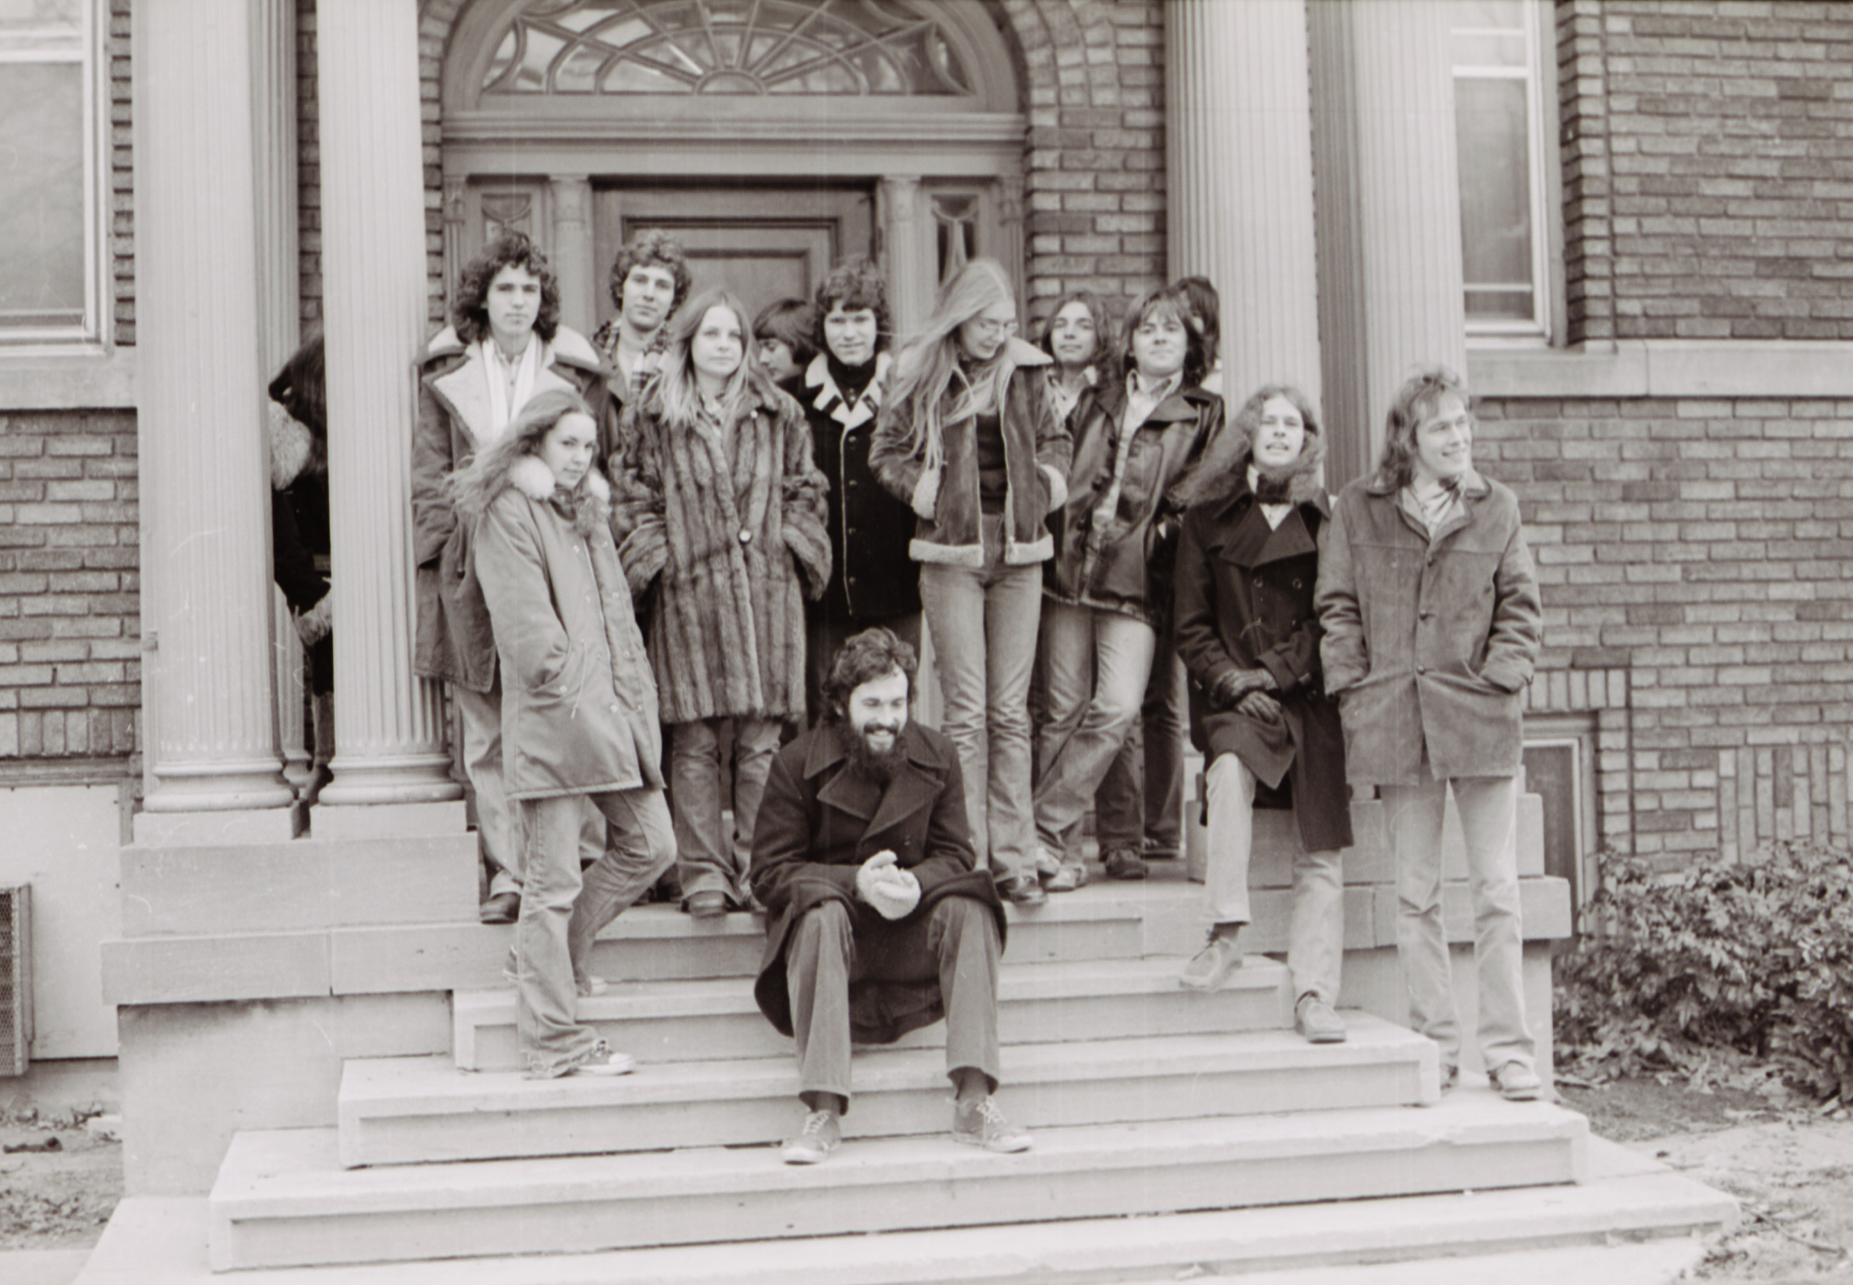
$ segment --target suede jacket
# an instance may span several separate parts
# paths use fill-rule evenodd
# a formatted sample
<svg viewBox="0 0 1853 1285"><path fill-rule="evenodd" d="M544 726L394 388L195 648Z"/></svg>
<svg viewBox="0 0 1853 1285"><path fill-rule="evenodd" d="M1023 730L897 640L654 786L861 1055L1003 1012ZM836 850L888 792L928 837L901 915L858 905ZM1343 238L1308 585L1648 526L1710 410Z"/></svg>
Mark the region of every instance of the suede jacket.
<svg viewBox="0 0 1853 1285"><path fill-rule="evenodd" d="M463 468L489 440L491 416L487 378L477 347L463 342L452 327L444 329L431 342L419 365L419 416L413 441L412 496L416 602L415 672L445 680L474 691L489 692L496 677L496 650L488 612L471 563L468 528L458 522L445 488L446 476ZM576 332L562 325L544 349L532 393L564 388L584 396L600 424L600 460L609 448L609 416L602 387L606 372L589 342Z"/></svg>
<svg viewBox="0 0 1853 1285"><path fill-rule="evenodd" d="M912 415L905 405L885 405L870 450L870 465L878 481L892 494L913 508L917 521L909 552L915 561L979 568L984 562L975 417L943 424L944 457L938 470L925 470L922 454L907 452ZM1007 486L1004 565L1030 565L1049 559L1054 548L1043 518L1066 499L1071 446L1067 428L1054 415L1042 369L1053 361L1038 349L1012 337L1000 359L1011 364L1000 414L1006 464Z"/></svg>
<svg viewBox="0 0 1853 1285"><path fill-rule="evenodd" d="M1522 532L1519 503L1510 489L1470 471L1462 482L1464 511L1431 536L1400 504L1396 489L1378 477L1356 480L1340 494L1321 544L1316 600L1324 635L1321 651L1327 691L1340 699L1349 779L1355 784L1416 784L1429 779L1510 776L1519 769L1521 752L1521 692L1531 679L1541 641L1542 609L1533 563Z"/></svg>

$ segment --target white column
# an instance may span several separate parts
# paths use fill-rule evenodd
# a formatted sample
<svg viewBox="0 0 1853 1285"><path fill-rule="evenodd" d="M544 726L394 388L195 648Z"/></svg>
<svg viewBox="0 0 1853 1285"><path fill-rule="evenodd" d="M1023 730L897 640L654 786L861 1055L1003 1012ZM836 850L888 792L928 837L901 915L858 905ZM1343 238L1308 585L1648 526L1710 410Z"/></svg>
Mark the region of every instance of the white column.
<svg viewBox="0 0 1853 1285"><path fill-rule="evenodd" d="M259 300L252 102L252 19L247 0L199 0L176 7L136 6L133 19L137 180L137 255L142 361L138 409L143 481L143 615L150 788L137 832L152 841L189 837L183 814L258 811L242 821L222 816L203 823L223 837L289 837L291 790L281 777L275 735L270 637L271 579Z"/></svg>
<svg viewBox="0 0 1853 1285"><path fill-rule="evenodd" d="M296 27L294 5L281 0L261 0L251 5L253 32L252 120L256 123L255 150L260 328L262 339L261 375L268 382L295 351L300 341L300 302L298 257ZM311 776L304 714L305 656L281 590L273 592L272 628L277 730L286 779L299 791Z"/></svg>
<svg viewBox="0 0 1853 1285"><path fill-rule="evenodd" d="M921 184L920 176L888 175L879 180L878 195L883 241L883 255L889 275L890 307L897 349L923 326L931 312L937 287L934 250L930 240L922 235L920 214Z"/></svg>
<svg viewBox="0 0 1853 1285"><path fill-rule="evenodd" d="M555 175L550 178L553 218L551 260L560 284L562 299L562 320L568 326L588 336L595 327L599 281L593 258L592 191L589 175Z"/></svg>
<svg viewBox="0 0 1853 1285"><path fill-rule="evenodd" d="M1220 291L1225 396L1236 406L1259 384L1281 380L1297 384L1317 402L1321 387L1312 144L1305 0L1247 0L1243 4L1190 0L1166 7L1167 232L1170 277L1206 276Z"/></svg>
<svg viewBox="0 0 1853 1285"><path fill-rule="evenodd" d="M1419 366L1440 362L1465 375L1466 355L1455 125L1446 15L1436 0L1373 0L1365 4L1318 4L1311 9L1320 219L1322 314L1325 318L1326 396L1328 415L1364 426L1348 459L1335 459L1328 469L1338 482L1369 470L1381 445L1384 416L1397 387Z"/></svg>
<svg viewBox="0 0 1853 1285"><path fill-rule="evenodd" d="M320 135L336 670L336 752L333 782L323 791L315 829L322 836L356 823L377 834L386 817L341 818L341 805L422 803L460 798L443 743L440 686L412 673L414 602L410 504L410 452L417 405L412 369L427 332L426 247L417 36L417 0L321 0L318 6Z"/></svg>

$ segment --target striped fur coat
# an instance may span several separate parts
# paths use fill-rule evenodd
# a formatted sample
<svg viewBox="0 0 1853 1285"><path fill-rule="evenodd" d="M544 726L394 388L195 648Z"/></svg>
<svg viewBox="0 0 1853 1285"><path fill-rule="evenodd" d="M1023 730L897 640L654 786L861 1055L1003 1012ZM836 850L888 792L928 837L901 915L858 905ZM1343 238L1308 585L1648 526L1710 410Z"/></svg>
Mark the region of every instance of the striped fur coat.
<svg viewBox="0 0 1853 1285"><path fill-rule="evenodd" d="M815 465L807 418L788 396L768 387L733 432L731 457L720 425L703 415L691 429L673 430L655 412L655 398L646 396L628 410L610 470L615 485L614 532L633 593L642 602L654 581L647 641L665 724L747 715L778 718L804 715L805 626L803 598L818 598L828 579L832 559L825 527L827 481Z"/></svg>

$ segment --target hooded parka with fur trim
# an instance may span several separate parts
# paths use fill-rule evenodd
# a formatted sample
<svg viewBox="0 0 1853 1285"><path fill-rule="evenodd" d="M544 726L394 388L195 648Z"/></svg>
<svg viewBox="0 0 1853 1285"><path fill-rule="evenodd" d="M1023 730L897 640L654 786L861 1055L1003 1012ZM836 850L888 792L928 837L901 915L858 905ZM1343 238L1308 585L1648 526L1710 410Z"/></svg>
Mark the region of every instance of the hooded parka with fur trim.
<svg viewBox="0 0 1853 1285"><path fill-rule="evenodd" d="M506 790L512 800L663 786L657 694L625 578L609 528L609 487L594 467L571 493L556 489L556 477L537 456L517 455L504 468L468 471L455 484L457 513L469 528L474 569L491 618L504 677L502 715Z"/></svg>

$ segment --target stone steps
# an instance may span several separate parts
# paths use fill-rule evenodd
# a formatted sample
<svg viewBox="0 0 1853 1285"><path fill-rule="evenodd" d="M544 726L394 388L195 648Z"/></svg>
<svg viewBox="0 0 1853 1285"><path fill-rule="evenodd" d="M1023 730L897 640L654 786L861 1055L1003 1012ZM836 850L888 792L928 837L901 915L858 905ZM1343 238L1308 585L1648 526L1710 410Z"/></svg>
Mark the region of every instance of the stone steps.
<svg viewBox="0 0 1853 1285"><path fill-rule="evenodd" d="M1184 990L1178 983L1179 959L1077 959L1065 962L1019 964L1015 962L1015 931L999 980L999 1038L1005 1043L1046 1043L1144 1035L1155 1036L1281 1028L1292 1021L1284 966L1257 955L1221 990L1211 995ZM595 1026L608 1041L646 1063L738 1057L792 1056L792 1042L772 1028L755 1005L750 976L679 981L646 981L616 985L607 995L580 999L579 1017ZM455 1066L464 1070L493 1071L517 1069L516 1008L512 986L492 990L456 992L452 1000ZM936 1025L905 1036L895 1047L942 1047L943 1028Z"/></svg>
<svg viewBox="0 0 1853 1285"><path fill-rule="evenodd" d="M237 1134L212 1193L211 1263L215 1270L637 1248L1130 1216L1575 1182L1585 1173L1586 1120L1548 1104L1508 1104L1486 1090L1448 1093L1434 1108L1375 1107L1264 1115L1096 1124L1042 1129L1031 1151L1007 1157L958 1146L942 1135L862 1139L817 1167L785 1167L770 1146L706 1147L640 1153L345 1169L335 1129L257 1131Z"/></svg>
<svg viewBox="0 0 1853 1285"><path fill-rule="evenodd" d="M1156 1283L1219 1275L1289 1285L1361 1285L1398 1270L1397 1285L1499 1280L1507 1285L1661 1285L1699 1257L1698 1238L1736 1220L1732 1200L1625 1148L1591 1138L1587 1180L1581 1184L1174 1214L1131 1219L1112 1217L949 1229L594 1252L248 1270L233 1279L240 1285L860 1285L1083 1285ZM131 1197L123 1201L75 1285L224 1285L207 1260L208 1203L204 1198Z"/></svg>
<svg viewBox="0 0 1853 1285"><path fill-rule="evenodd" d="M795 1059L783 1056L649 1065L629 1077L525 1081L515 1072L467 1074L443 1058L364 1059L347 1062L340 1095L340 1160L346 1167L773 1143L792 1132L800 1119ZM1421 1105L1440 1097L1436 1052L1431 1041L1364 1013L1347 1012L1352 1038L1342 1045L1315 1047L1282 1030L1099 1037L1087 1043L1014 1043L1004 1048L1002 1102L1013 1120L1039 1132L1052 1127L1319 1110L1332 1106ZM856 1054L854 1106L844 1120L845 1138L936 1135L946 1130L948 1086L942 1049L891 1047Z"/></svg>

